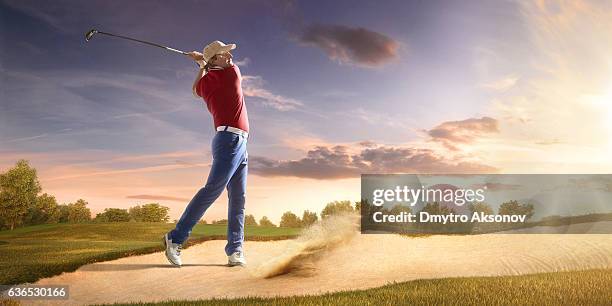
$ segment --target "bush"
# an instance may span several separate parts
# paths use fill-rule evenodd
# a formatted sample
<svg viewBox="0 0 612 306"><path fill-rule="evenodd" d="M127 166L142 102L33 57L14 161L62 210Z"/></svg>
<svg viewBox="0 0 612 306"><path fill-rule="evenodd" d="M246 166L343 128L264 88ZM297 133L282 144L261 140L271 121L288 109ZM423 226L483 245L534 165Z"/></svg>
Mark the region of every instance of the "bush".
<svg viewBox="0 0 612 306"><path fill-rule="evenodd" d="M306 209L303 213L302 222L302 227L307 227L315 223L318 219L317 215L315 212L311 212L307 210Z"/></svg>
<svg viewBox="0 0 612 306"><path fill-rule="evenodd" d="M134 206L129 209L129 213L130 217L136 221L141 222L168 222L169 218L169 208L158 203L150 203L140 206Z"/></svg>
<svg viewBox="0 0 612 306"><path fill-rule="evenodd" d="M413 212L412 211L411 207L403 205L397 204L392 207L392 208L389 212L390 214L394 214L396 215L404 212L409 213Z"/></svg>
<svg viewBox="0 0 612 306"><path fill-rule="evenodd" d="M271 222L266 216L264 216L260 219L259 224L260 226L271 227L276 227L276 225Z"/></svg>
<svg viewBox="0 0 612 306"><path fill-rule="evenodd" d="M245 221L244 221L246 226L256 226L258 225L256 220L254 216L252 215L249 215L245 216Z"/></svg>
<svg viewBox="0 0 612 306"><path fill-rule="evenodd" d="M96 215L95 221L100 222L127 222L131 220L131 218L127 209L111 208L106 208L103 213L100 213Z"/></svg>
<svg viewBox="0 0 612 306"><path fill-rule="evenodd" d="M500 205L498 212L501 215L525 215L527 220L533 216L534 212L534 208L532 204L519 204L518 201L512 200L513 201L506 202Z"/></svg>
<svg viewBox="0 0 612 306"><path fill-rule="evenodd" d="M60 218L60 209L55 197L54 197L45 193L37 197L36 202L34 207L31 207L26 217L25 224L28 225L32 225L50 223L58 223Z"/></svg>
<svg viewBox="0 0 612 306"><path fill-rule="evenodd" d="M91 220L91 213L90 209L86 207L88 203L84 199L79 199L74 203L59 205L60 215L59 222L78 223L87 222Z"/></svg>
<svg viewBox="0 0 612 306"><path fill-rule="evenodd" d="M470 212L475 213L483 213L487 215L492 215L493 213L493 209L487 204L483 202L480 202L476 203L470 203L468 206Z"/></svg>
<svg viewBox="0 0 612 306"><path fill-rule="evenodd" d="M347 212L353 212L354 210L352 206L350 201L335 201L327 204L325 208L322 210L321 214L321 218L323 219L330 216Z"/></svg>
<svg viewBox="0 0 612 306"><path fill-rule="evenodd" d="M282 215L280 223L280 227L301 227L302 223L299 217L293 213L289 211L287 211Z"/></svg>

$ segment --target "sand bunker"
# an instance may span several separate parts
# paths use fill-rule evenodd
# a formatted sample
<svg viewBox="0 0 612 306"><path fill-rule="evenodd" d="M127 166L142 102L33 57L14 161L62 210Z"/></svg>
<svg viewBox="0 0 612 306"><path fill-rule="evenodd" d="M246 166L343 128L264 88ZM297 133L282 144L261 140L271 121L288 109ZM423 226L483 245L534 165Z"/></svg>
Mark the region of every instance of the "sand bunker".
<svg viewBox="0 0 612 306"><path fill-rule="evenodd" d="M83 266L77 271L41 280L36 284L64 284L70 286L70 300L56 303L60 305L123 302L206 299L215 297L282 296L323 293L332 291L362 289L381 286L388 283L418 279L466 276L491 276L577 270L596 268L612 268L612 235L600 234L528 234L461 236L436 236L413 238L385 234L359 235L350 234L352 229L350 218L338 223L323 225L295 241L245 242L245 253L250 265L246 268L224 266L227 260L223 250L226 241L209 241L183 251L183 268L175 268L168 265L162 252ZM603 225L612 227L612 221ZM314 238L310 242L306 237Z"/></svg>
<svg viewBox="0 0 612 306"><path fill-rule="evenodd" d="M307 276L313 275L316 271L316 262L321 258L331 251L348 243L359 233L359 216L355 214L348 214L339 216L332 216L317 223L302 232L298 238L289 242L287 248L281 255L274 257L255 268L253 275L260 277L269 278L284 274L292 273L296 275Z"/></svg>

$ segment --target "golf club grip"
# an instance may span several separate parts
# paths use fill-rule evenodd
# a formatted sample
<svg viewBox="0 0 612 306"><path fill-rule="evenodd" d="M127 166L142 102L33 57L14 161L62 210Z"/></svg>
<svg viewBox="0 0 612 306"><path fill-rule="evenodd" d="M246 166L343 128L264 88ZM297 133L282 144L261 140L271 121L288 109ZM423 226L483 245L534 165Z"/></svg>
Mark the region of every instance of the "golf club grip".
<svg viewBox="0 0 612 306"><path fill-rule="evenodd" d="M98 31L98 34L102 34L121 38L149 45L165 49L169 51L176 52L184 55L188 55L189 54L185 52L180 50L168 47L154 43L141 40L133 38L115 34L104 32Z"/></svg>
<svg viewBox="0 0 612 306"><path fill-rule="evenodd" d="M188 55L188 53L180 50L168 47L165 47L167 50L179 53L184 55Z"/></svg>

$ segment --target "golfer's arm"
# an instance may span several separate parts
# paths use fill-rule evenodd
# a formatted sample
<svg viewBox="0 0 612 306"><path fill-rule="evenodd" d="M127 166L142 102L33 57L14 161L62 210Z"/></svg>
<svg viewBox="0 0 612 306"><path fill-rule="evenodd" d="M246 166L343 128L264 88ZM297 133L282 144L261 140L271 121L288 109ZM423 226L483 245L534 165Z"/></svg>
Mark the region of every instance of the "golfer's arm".
<svg viewBox="0 0 612 306"><path fill-rule="evenodd" d="M200 68L197 74L194 82L192 88L193 95L196 97L200 97L197 93L197 86L200 80L206 73L205 69L204 68Z"/></svg>

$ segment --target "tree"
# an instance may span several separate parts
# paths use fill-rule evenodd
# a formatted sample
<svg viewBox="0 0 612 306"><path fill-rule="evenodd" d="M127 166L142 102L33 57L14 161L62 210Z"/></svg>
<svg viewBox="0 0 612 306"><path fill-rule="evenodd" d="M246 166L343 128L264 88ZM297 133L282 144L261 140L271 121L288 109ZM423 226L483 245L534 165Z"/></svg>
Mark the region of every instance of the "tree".
<svg viewBox="0 0 612 306"><path fill-rule="evenodd" d="M455 230L462 230L464 227L464 225L460 223L450 223L426 222L419 222L415 225L422 230L428 233L433 232L455 232ZM431 215L448 215L455 214L455 210L444 205L440 205L437 201L432 203L428 203L422 208L421 212L425 212Z"/></svg>
<svg viewBox="0 0 612 306"><path fill-rule="evenodd" d="M361 201L358 201L356 202L355 203L354 209L357 213L361 213Z"/></svg>
<svg viewBox="0 0 612 306"><path fill-rule="evenodd" d="M143 211L141 206L137 205L129 208L128 211L129 214L131 219L138 222L143 222Z"/></svg>
<svg viewBox="0 0 612 306"><path fill-rule="evenodd" d="M534 208L532 204L520 204L515 200L510 201L501 204L498 213L501 215L525 215L526 219L525 220L529 219L533 216L534 212Z"/></svg>
<svg viewBox="0 0 612 306"><path fill-rule="evenodd" d="M383 207L381 207L370 205L367 199L363 199L359 202L359 213L360 213L362 217L361 221L363 226L362 229L370 229L377 224L374 222L373 218L373 214L383 209Z"/></svg>
<svg viewBox="0 0 612 306"><path fill-rule="evenodd" d="M302 227L306 227L311 225L315 223L318 219L317 215L315 212L311 212L307 210L306 209L303 213L302 222Z"/></svg>
<svg viewBox="0 0 612 306"><path fill-rule="evenodd" d="M35 206L30 208L27 216L26 217L25 224L31 225L40 224L51 223L55 223L59 222L60 216L60 209L54 196L49 195L45 193L36 198Z"/></svg>
<svg viewBox="0 0 612 306"><path fill-rule="evenodd" d="M37 176L36 170L30 166L26 160L19 160L14 167L4 173L0 174L0 218L11 230L22 224L26 215L31 207L35 207L37 196L41 189Z"/></svg>
<svg viewBox="0 0 612 306"><path fill-rule="evenodd" d="M96 216L95 220L99 222L127 222L131 220L129 213L127 209L113 208L106 208L103 213L98 213Z"/></svg>
<svg viewBox="0 0 612 306"><path fill-rule="evenodd" d="M276 227L276 225L271 222L266 216L264 216L260 219L259 224L260 226L265 227Z"/></svg>
<svg viewBox="0 0 612 306"><path fill-rule="evenodd" d="M221 220L216 220L211 223L213 224L220 225L224 225L228 224L228 220L226 219L219 219Z"/></svg>
<svg viewBox="0 0 612 306"><path fill-rule="evenodd" d="M469 210L473 213L483 213L487 215L492 215L493 213L493 209L487 204L483 202L479 202L475 203L470 203L468 206Z"/></svg>
<svg viewBox="0 0 612 306"><path fill-rule="evenodd" d="M289 211L287 211L282 215L280 223L280 227L291 227L295 228L297 227L301 227L301 221L299 217L293 213Z"/></svg>
<svg viewBox="0 0 612 306"><path fill-rule="evenodd" d="M394 205L390 211L390 215L391 214L397 215L404 212L409 213L413 212L412 211L411 207L403 205L397 204L395 205Z"/></svg>
<svg viewBox="0 0 612 306"><path fill-rule="evenodd" d="M73 203L68 205L68 212L67 221L70 223L79 223L86 222L91 220L91 213L90 209L86 207L88 203L84 199L80 199Z"/></svg>
<svg viewBox="0 0 612 306"><path fill-rule="evenodd" d="M347 212L352 212L354 211L350 201L335 201L327 204L325 208L322 210L321 214L321 218L323 219L330 216Z"/></svg>
<svg viewBox="0 0 612 306"><path fill-rule="evenodd" d="M429 213L431 215L444 215L455 214L455 210L444 205L440 205L437 201L433 203L428 203L423 207L421 211Z"/></svg>
<svg viewBox="0 0 612 306"><path fill-rule="evenodd" d="M129 209L129 213L130 217L139 222L168 222L169 218L169 208L158 203L151 203L140 206L134 206Z"/></svg>
<svg viewBox="0 0 612 306"><path fill-rule="evenodd" d="M69 211L70 207L68 206L71 204L63 204L58 206L60 213L59 223L65 223L69 222L68 219Z"/></svg>
<svg viewBox="0 0 612 306"><path fill-rule="evenodd" d="M257 222L255 218L252 214L245 216L245 225L250 226L256 226L258 225Z"/></svg>
<svg viewBox="0 0 612 306"><path fill-rule="evenodd" d="M389 212L389 213L394 215L398 215L404 212L409 213L413 212L412 211L412 207L411 209L410 206L403 205L398 204L394 205L393 206Z"/></svg>
<svg viewBox="0 0 612 306"><path fill-rule="evenodd" d="M472 214L477 213L482 213L486 215L492 215L493 213L493 209L487 204L483 202L479 202L475 203L469 203L468 208ZM478 222L472 222L473 226L472 228L472 232L480 232L485 230L488 228L492 228L492 224L482 223L482 224Z"/></svg>

